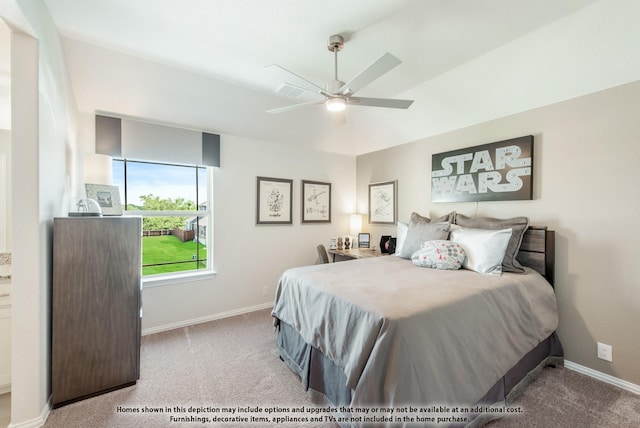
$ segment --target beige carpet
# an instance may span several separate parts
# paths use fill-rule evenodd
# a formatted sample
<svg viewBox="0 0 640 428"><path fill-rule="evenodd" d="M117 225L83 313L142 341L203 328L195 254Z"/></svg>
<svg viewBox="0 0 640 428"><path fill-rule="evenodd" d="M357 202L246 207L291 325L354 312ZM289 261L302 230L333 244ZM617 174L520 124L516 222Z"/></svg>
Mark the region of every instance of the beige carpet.
<svg viewBox="0 0 640 428"><path fill-rule="evenodd" d="M279 410L298 408L310 409L314 406L303 389L299 380L278 357L269 310L257 312L143 337L142 346L141 379L136 385L56 409L50 412L45 428L126 427L257 427L270 426L291 427L337 427L333 422L287 422L278 424L261 422L218 423L188 422L170 419L193 416L213 418L217 416L232 417L236 415L214 411L226 406L236 409L240 406L260 407L264 412L245 412L242 416L263 417L268 409L279 408L268 417L286 415ZM505 418L488 424L490 428L515 427L640 427L640 397L565 369L545 369L539 378L527 388L515 404L523 406L524 416L512 419ZM197 414L191 407L203 407L204 412ZM161 409L163 413L147 412L148 409ZM300 413L306 418L311 413Z"/></svg>
<svg viewBox="0 0 640 428"><path fill-rule="evenodd" d="M520 406L525 412L523 416L502 418L484 425L488 428L499 428L516 427L520 428L547 427L601 428L608 427L640 427L640 396L567 369L562 368L556 369L547 368L533 381L515 401L514 406Z"/></svg>

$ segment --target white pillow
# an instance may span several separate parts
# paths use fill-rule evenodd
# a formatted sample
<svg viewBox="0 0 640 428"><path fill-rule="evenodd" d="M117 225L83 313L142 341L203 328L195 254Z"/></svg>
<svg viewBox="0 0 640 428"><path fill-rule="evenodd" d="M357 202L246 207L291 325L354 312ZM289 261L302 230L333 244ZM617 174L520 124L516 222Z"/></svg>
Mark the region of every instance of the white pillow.
<svg viewBox="0 0 640 428"><path fill-rule="evenodd" d="M396 242L395 255L398 256L400 255L403 247L404 242L405 242L408 230L408 224L399 222L397 223Z"/></svg>
<svg viewBox="0 0 640 428"><path fill-rule="evenodd" d="M459 244L465 249L466 257L462 267L484 274L501 275L502 271L502 263L512 232L512 228L497 230L488 230L462 227L457 225L451 225L450 234L450 240Z"/></svg>

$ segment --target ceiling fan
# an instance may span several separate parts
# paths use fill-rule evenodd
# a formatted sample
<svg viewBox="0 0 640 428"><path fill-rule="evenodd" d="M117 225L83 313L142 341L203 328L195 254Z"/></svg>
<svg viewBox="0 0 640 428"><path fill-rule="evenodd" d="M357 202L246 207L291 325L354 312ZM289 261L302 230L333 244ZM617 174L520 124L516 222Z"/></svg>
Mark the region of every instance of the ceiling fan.
<svg viewBox="0 0 640 428"><path fill-rule="evenodd" d="M403 109L408 109L414 100L359 97L352 96L358 91L401 63L399 59L390 53L386 52L347 83L338 80L338 71L337 56L344 46L344 38L340 35L331 35L328 42L328 50L334 53L334 80L327 83L326 87L322 87L276 64L272 65L279 68L297 79L301 85L295 85L287 82L286 85L305 91L309 90L324 96L324 101L313 101L267 110L268 113L280 113L312 105L319 105L324 103L327 109L331 111L343 111L347 104L353 105Z"/></svg>

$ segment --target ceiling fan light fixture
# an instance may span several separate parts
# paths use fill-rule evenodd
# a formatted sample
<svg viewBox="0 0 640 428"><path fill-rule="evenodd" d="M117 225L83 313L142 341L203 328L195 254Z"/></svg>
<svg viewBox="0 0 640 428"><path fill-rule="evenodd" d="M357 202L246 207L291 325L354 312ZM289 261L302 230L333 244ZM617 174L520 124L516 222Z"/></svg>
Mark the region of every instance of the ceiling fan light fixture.
<svg viewBox="0 0 640 428"><path fill-rule="evenodd" d="M341 81L338 76L338 52L344 47L344 38L340 35L332 35L329 40L327 48L334 54L334 79L321 86L276 64L272 64L295 78L301 88L291 84L287 85L303 91L309 91L324 96L325 105L327 110L333 112L339 112L345 110L347 103L362 106L403 109L408 109L414 100L402 100L386 98L354 97L354 94L401 63L399 59L388 52L385 53L368 66L353 78L346 82ZM311 101L268 110L269 113L278 113L305 107L309 105L320 105L323 101Z"/></svg>
<svg viewBox="0 0 640 428"><path fill-rule="evenodd" d="M336 112L342 111L344 110L346 106L346 102L344 98L340 97L329 97L325 102L326 107L329 111Z"/></svg>

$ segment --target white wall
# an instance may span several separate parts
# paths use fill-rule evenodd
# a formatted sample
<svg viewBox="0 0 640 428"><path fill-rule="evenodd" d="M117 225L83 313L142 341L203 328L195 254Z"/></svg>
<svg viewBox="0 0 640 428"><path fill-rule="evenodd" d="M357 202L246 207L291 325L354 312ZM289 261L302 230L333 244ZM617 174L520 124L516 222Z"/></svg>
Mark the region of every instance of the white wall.
<svg viewBox="0 0 640 428"><path fill-rule="evenodd" d="M278 143L253 140L237 136L221 135L221 167L214 172L214 268L217 272L216 277L208 280L145 288L143 293L144 315L142 329L155 331L173 325L180 325L193 320L206 320L223 314L271 304L280 274L287 268L314 263L317 257L316 245L320 243L327 245L331 237L349 233L349 215L355 210L355 157L325 153ZM293 225L256 225L256 176L293 179ZM300 188L302 179L332 183L332 222L328 224L300 224ZM263 287L267 287L267 296L263 295Z"/></svg>
<svg viewBox="0 0 640 428"><path fill-rule="evenodd" d="M555 285L560 320L559 333L567 360L640 386L640 343L637 331L640 320L637 263L640 258L640 229L634 225L640 209L637 187L637 167L640 163L640 124L636 113L640 110L640 81L541 108L357 157L358 205L366 207L368 182L398 179L399 221L407 222L412 211L434 217L454 210L468 216L489 216L503 218L524 215L530 217L532 225L547 226L556 231L556 271ZM533 200L525 201L467 203L431 203L431 158L433 154L524 136L534 135ZM595 358L597 341L613 345L613 363ZM370 227L375 242L383 234L396 235L394 227Z"/></svg>
<svg viewBox="0 0 640 428"><path fill-rule="evenodd" d="M143 333L159 331L270 305L272 301L279 276L286 268L315 263L317 257L316 246L321 243L327 246L331 237L349 234L349 217L355 210L355 157L318 151L313 149L231 135L221 134L221 167L214 169L213 229L214 245L213 252L215 277L204 280L189 281L175 284L144 287L143 293ZM256 181L258 176L293 179L293 225L256 225ZM332 183L332 221L328 224L301 224L300 188L302 179ZM79 151L89 153L95 146L95 115L91 112L79 113L78 139L81 143ZM78 176L74 187L81 189L84 184ZM215 129L201 130L216 133ZM262 294L267 286L267 296Z"/></svg>
<svg viewBox="0 0 640 428"><path fill-rule="evenodd" d="M12 122L12 216L20 220L12 223L13 241L12 316L12 426L41 426L48 411L50 358L49 353L50 336L49 309L50 305L52 218L64 214L69 194L67 183L73 180L72 159L75 152L74 120L75 102L69 88L57 31L48 12L38 1L24 0L7 9L13 16L2 16L12 23L11 60Z"/></svg>
<svg viewBox="0 0 640 428"><path fill-rule="evenodd" d="M11 131L0 129L0 252L6 251L10 251L12 247L12 231L10 227L12 223L11 206L11 171Z"/></svg>

